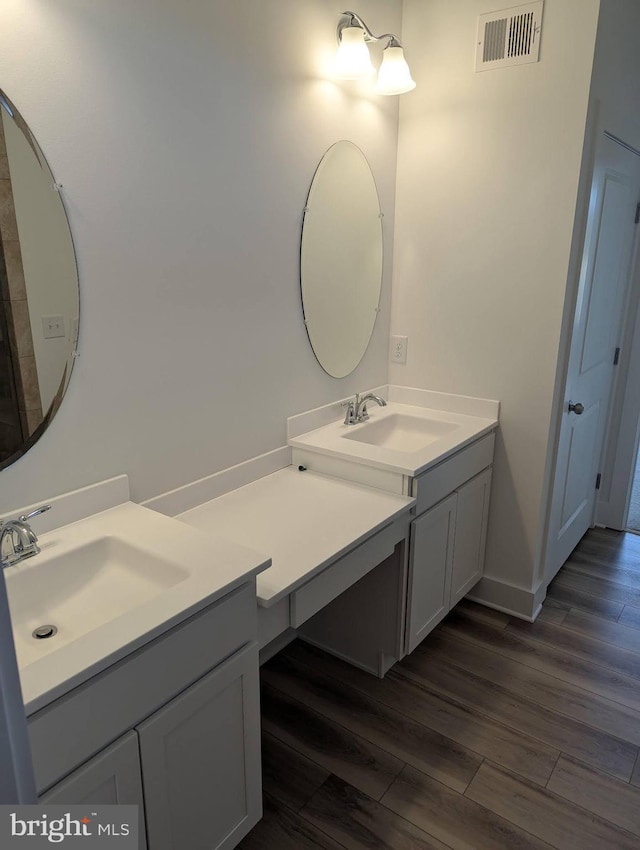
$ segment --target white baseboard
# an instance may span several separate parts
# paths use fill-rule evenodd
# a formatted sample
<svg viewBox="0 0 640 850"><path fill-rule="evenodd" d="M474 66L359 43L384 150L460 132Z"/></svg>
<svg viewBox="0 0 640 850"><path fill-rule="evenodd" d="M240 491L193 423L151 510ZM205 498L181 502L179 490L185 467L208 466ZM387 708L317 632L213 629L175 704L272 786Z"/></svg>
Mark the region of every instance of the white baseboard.
<svg viewBox="0 0 640 850"><path fill-rule="evenodd" d="M297 637L297 632L294 628L289 628L265 646L259 652L259 664L261 666L283 649Z"/></svg>
<svg viewBox="0 0 640 850"><path fill-rule="evenodd" d="M344 653L337 651L334 647L326 645L320 641L315 640L302 633L299 636L302 641L327 653L361 670L379 678L383 678L384 674L382 663L382 659L379 659L379 668L374 668L359 661Z"/></svg>
<svg viewBox="0 0 640 850"><path fill-rule="evenodd" d="M543 582L534 590L521 587L490 577L483 577L466 598L470 600L526 621L533 622L540 612L546 593L546 587Z"/></svg>

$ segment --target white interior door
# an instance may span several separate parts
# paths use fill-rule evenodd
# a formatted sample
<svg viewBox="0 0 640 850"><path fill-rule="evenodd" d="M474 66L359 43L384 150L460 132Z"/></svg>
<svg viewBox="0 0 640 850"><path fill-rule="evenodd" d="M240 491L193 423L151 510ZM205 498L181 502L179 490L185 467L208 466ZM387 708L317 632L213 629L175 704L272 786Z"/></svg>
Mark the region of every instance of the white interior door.
<svg viewBox="0 0 640 850"><path fill-rule="evenodd" d="M634 244L636 208L640 195L640 157L603 135L596 157L585 243L571 345L562 419L551 506L545 577L550 582L592 523L596 496L596 481L608 419L614 376L614 356L621 332L623 310L628 293Z"/></svg>

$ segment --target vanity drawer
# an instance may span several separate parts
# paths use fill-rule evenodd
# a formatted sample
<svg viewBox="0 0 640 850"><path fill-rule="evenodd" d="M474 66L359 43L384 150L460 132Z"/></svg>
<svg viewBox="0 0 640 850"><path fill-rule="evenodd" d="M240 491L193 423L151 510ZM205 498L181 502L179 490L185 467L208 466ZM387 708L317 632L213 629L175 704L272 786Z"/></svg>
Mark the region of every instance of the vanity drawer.
<svg viewBox="0 0 640 850"><path fill-rule="evenodd" d="M495 437L495 433L490 433L414 479L412 486L412 494L416 499L416 514L419 515L443 499L467 481L491 464L493 460Z"/></svg>
<svg viewBox="0 0 640 850"><path fill-rule="evenodd" d="M28 718L28 727L38 794L43 791L152 713L235 652L256 637L256 607L255 582L249 582L133 653Z"/></svg>
<svg viewBox="0 0 640 850"><path fill-rule="evenodd" d="M408 517L395 521L378 532L355 549L342 557L314 578L290 594L290 623L294 628L298 627L392 554L396 544L407 536Z"/></svg>

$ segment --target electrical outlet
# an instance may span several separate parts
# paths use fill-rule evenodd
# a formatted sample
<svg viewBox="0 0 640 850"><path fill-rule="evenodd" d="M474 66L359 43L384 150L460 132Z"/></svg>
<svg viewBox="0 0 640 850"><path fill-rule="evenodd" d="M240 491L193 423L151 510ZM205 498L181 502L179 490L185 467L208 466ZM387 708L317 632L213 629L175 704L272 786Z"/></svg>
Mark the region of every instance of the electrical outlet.
<svg viewBox="0 0 640 850"><path fill-rule="evenodd" d="M391 337L390 358L391 362L402 364L406 364L407 360L407 353L408 337L395 335Z"/></svg>
<svg viewBox="0 0 640 850"><path fill-rule="evenodd" d="M63 316L42 316L43 337L46 339L65 337L64 320Z"/></svg>

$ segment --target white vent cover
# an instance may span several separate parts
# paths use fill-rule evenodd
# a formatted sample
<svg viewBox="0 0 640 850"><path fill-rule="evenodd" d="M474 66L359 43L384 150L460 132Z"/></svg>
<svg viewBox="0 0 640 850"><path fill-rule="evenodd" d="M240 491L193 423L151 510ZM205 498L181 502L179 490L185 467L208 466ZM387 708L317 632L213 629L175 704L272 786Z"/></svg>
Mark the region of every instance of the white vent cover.
<svg viewBox="0 0 640 850"><path fill-rule="evenodd" d="M543 5L543 0L483 15L478 18L478 31L476 57L476 72L534 62L538 62Z"/></svg>

